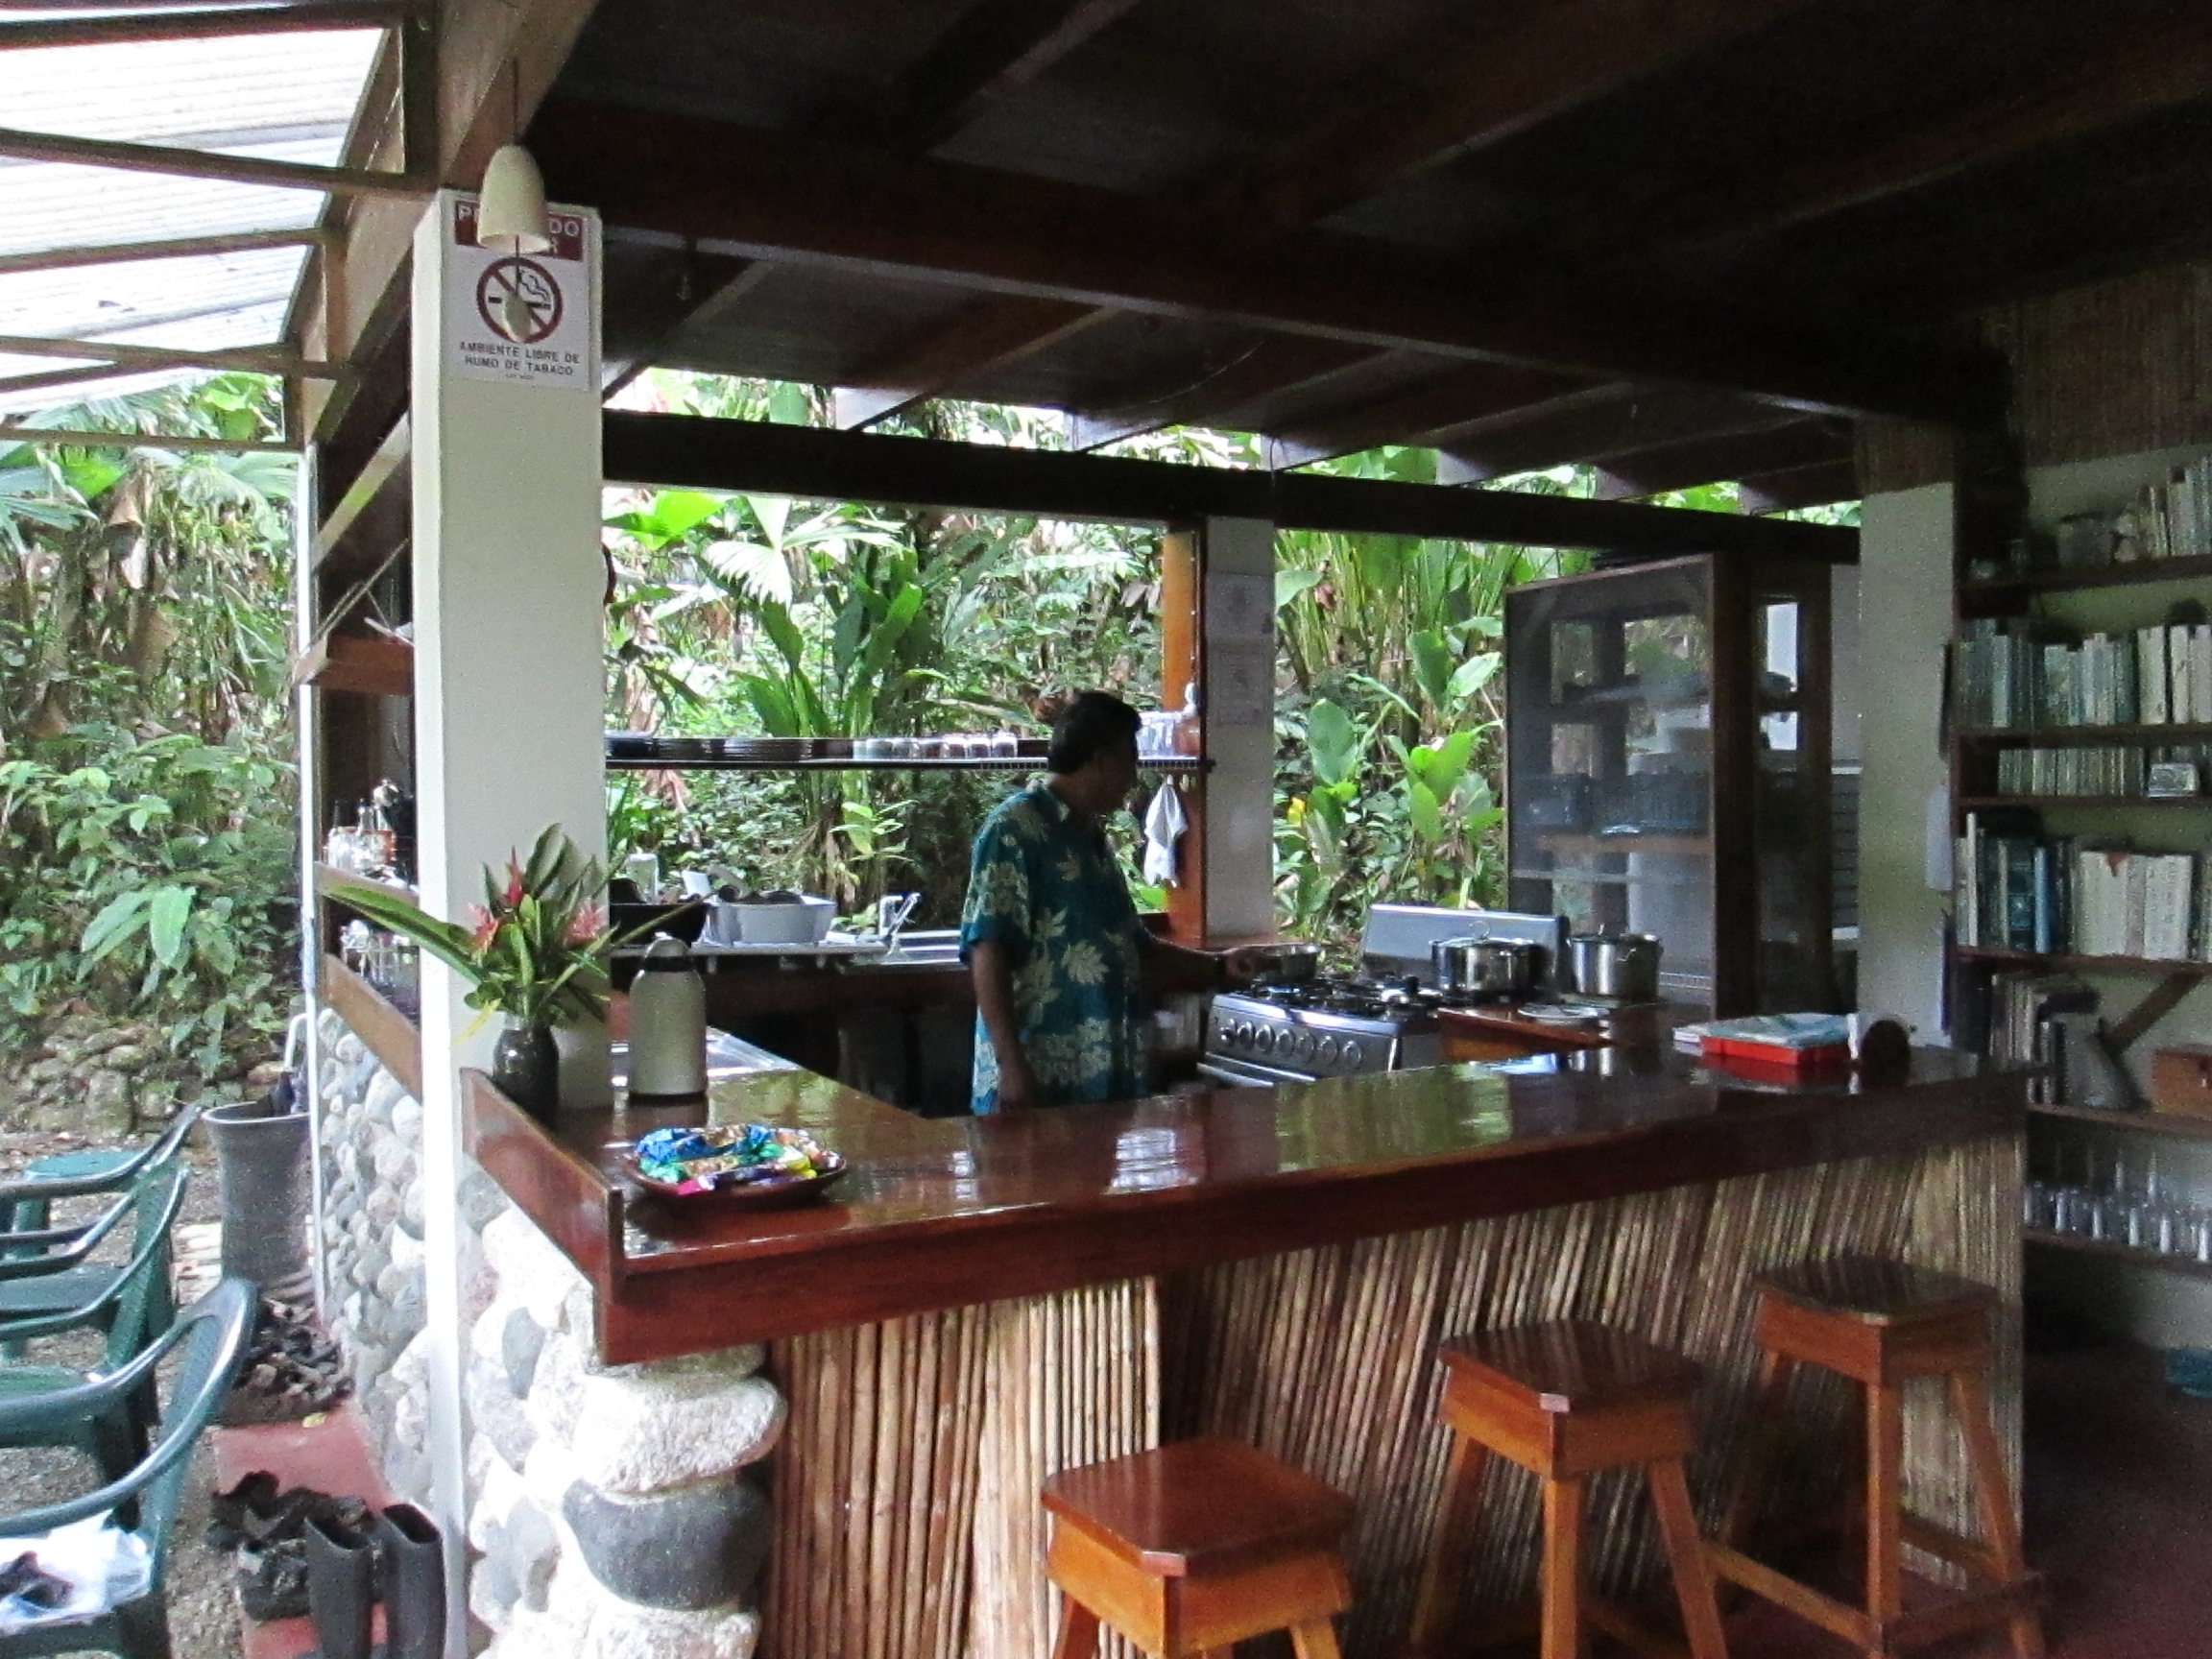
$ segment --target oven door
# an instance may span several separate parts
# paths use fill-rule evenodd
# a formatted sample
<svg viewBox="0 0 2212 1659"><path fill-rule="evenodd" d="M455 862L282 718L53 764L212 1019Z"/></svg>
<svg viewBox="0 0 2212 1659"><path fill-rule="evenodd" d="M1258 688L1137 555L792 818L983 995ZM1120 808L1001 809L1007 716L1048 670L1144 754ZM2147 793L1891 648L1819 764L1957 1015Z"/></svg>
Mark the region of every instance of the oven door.
<svg viewBox="0 0 2212 1659"><path fill-rule="evenodd" d="M1262 1065L1256 1062L1207 1053L1195 1067L1199 1075L1216 1083L1233 1087L1272 1087L1287 1084L1307 1084L1315 1080L1313 1074Z"/></svg>

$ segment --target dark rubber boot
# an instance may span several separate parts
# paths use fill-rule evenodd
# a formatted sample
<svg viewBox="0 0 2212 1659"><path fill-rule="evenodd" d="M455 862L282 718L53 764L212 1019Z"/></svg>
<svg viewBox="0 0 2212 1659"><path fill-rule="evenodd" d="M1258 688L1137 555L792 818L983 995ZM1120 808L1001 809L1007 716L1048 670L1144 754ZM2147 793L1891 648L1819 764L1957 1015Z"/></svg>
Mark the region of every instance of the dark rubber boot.
<svg viewBox="0 0 2212 1659"><path fill-rule="evenodd" d="M304 1530L310 1617L318 1639L321 1659L370 1659L373 1609L376 1599L374 1544L361 1532L325 1516L308 1519Z"/></svg>
<svg viewBox="0 0 2212 1659"><path fill-rule="evenodd" d="M446 1611L443 1541L440 1529L422 1511L409 1503L384 1508L377 1529L382 1557L382 1598L386 1612L387 1659L442 1659Z"/></svg>

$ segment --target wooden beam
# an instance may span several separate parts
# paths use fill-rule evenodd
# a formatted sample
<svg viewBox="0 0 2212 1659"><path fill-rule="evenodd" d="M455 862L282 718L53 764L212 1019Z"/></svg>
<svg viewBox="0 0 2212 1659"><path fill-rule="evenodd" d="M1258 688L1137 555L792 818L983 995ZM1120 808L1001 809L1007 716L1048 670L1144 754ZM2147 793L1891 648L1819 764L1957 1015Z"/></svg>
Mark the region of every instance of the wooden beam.
<svg viewBox="0 0 2212 1659"><path fill-rule="evenodd" d="M1748 515L1766 515L1858 499L1862 494L1854 460L1845 459L1746 477L1740 480L1739 510Z"/></svg>
<svg viewBox="0 0 2212 1659"><path fill-rule="evenodd" d="M1782 423L1789 418L1777 409L1736 395L1693 388L1624 385L1594 388L1470 423L1434 440L1452 463L1439 469L1440 482L1474 482L1572 464L1593 462L1684 437L1758 430Z"/></svg>
<svg viewBox="0 0 2212 1659"><path fill-rule="evenodd" d="M1599 499L1629 499L1774 471L1849 459L1853 452L1853 438L1846 422L1815 420L1752 432L1693 438L1608 458L1599 469L1596 493Z"/></svg>
<svg viewBox="0 0 2212 1659"><path fill-rule="evenodd" d="M1984 349L1888 339L1863 330L1763 322L1741 307L1583 289L1564 274L1517 259L1442 260L1416 249L1316 231L1257 247L1226 236L1216 216L1137 201L1121 194L933 159L899 157L661 113L565 101L549 107L533 143L559 198L597 204L612 224L698 239L711 251L874 272L1043 300L1225 321L1373 346L1582 373L1721 385L1798 405L1957 421L2003 407L2002 362Z"/></svg>
<svg viewBox="0 0 2212 1659"><path fill-rule="evenodd" d="M1171 390L1122 394L1108 407L1088 410L1071 418L1068 446L1085 452L1170 425L1205 425L1211 419L1329 377L1376 356L1366 348L1318 337L1273 334L1259 337L1227 362L1207 367L1199 378Z"/></svg>
<svg viewBox="0 0 2212 1659"><path fill-rule="evenodd" d="M316 228L237 232L131 243L82 246L0 255L0 275L73 268L92 265L209 255L318 244L329 240L332 233Z"/></svg>
<svg viewBox="0 0 2212 1659"><path fill-rule="evenodd" d="M1697 0L1655 7L1647 0L1501 0L1470 19L1455 15L1449 40L1431 43L1414 62L1396 61L1297 140L1237 170L1198 197L1198 205L1238 222L1240 235L1256 240L1309 225L1371 195L1408 171L1491 145L1598 98L1697 50L1750 32L1808 4L1808 0ZM890 358L898 377L861 382L900 391L902 397L854 400L854 410L881 418L1064 338L1083 324L1064 312L1039 312L1037 342L1020 341L1008 323L966 317ZM920 381L925 369L938 377L932 386Z"/></svg>
<svg viewBox="0 0 2212 1659"><path fill-rule="evenodd" d="M734 308L765 278L771 268L764 262L702 253L694 248L668 251L667 267L647 286L633 278L623 288L627 302L618 325L612 316L602 353L602 399L609 398L645 369L680 355L679 343L692 330L707 327Z"/></svg>
<svg viewBox="0 0 2212 1659"><path fill-rule="evenodd" d="M1028 83L1133 8L1137 0L973 0L913 65L904 71L868 111L867 126L885 146L917 154L933 149L971 123L987 104Z"/></svg>
<svg viewBox="0 0 2212 1659"><path fill-rule="evenodd" d="M143 40L244 36L256 35L388 28L406 13L397 0L316 0L314 4L207 10L166 10L148 13L17 22L0 21L0 50L80 46Z"/></svg>
<svg viewBox="0 0 2212 1659"><path fill-rule="evenodd" d="M1277 469L1294 468L1390 444L1433 446L1438 435L1448 435L1474 421L1592 390L1579 382L1549 372L1491 364L1471 364L1427 383L1379 400L1307 416L1274 427L1267 445L1267 465Z"/></svg>
<svg viewBox="0 0 2212 1659"><path fill-rule="evenodd" d="M0 155L20 158L338 194L390 195L419 201L428 193L427 183L402 174L319 165L225 154L183 147L65 136L0 128Z"/></svg>
<svg viewBox="0 0 2212 1659"><path fill-rule="evenodd" d="M1566 497L1212 468L695 417L609 412L603 416L603 467L610 482L1133 523L1192 524L1208 517L1254 517L1291 528L1603 550L1659 556L1697 552L1791 554L1843 564L1857 561L1858 534L1848 529Z"/></svg>
<svg viewBox="0 0 2212 1659"><path fill-rule="evenodd" d="M1979 97L1927 118L1854 135L1829 152L1793 161L1781 156L1730 180L1724 191L1655 204L1646 221L1650 232L1623 238L1635 258L1668 258L1713 250L1910 191L2023 153L2113 127L2138 116L2199 100L2212 87L2212 15L2200 10L2190 15L2160 14L2031 83L1989 86Z"/></svg>
<svg viewBox="0 0 2212 1659"><path fill-rule="evenodd" d="M12 445L39 444L96 449L157 448L187 451L298 454L301 445L292 441L238 441L208 437L28 427L0 424L0 449Z"/></svg>
<svg viewBox="0 0 2212 1659"><path fill-rule="evenodd" d="M283 349L229 349L204 350L35 336L0 335L0 354L103 360L120 372L144 369L197 368L338 380L348 373L346 365L301 358Z"/></svg>
<svg viewBox="0 0 2212 1659"><path fill-rule="evenodd" d="M70 385L84 384L116 377L127 373L107 362L92 366L9 376L0 379L0 393L13 393Z"/></svg>
<svg viewBox="0 0 2212 1659"><path fill-rule="evenodd" d="M999 367L1016 362L1112 315L1090 305L1049 299L1013 296L980 299L946 326L899 345L890 354L854 371L853 386L840 386L834 393L835 424L842 429L863 428L925 401L980 358Z"/></svg>

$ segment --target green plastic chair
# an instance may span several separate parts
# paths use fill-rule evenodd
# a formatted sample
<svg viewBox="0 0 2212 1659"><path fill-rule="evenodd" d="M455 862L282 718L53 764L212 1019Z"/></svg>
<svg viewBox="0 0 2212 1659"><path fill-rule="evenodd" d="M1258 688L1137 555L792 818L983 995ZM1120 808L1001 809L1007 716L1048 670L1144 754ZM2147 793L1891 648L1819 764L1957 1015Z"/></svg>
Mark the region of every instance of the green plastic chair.
<svg viewBox="0 0 2212 1659"><path fill-rule="evenodd" d="M164 1581L169 1536L178 1513L191 1450L228 1390L245 1352L256 1310L253 1287L230 1278L180 1314L169 1330L122 1371L78 1387L30 1400L0 1402L0 1434L26 1433L115 1410L155 1379L156 1368L182 1350L151 1452L126 1475L76 1499L0 1516L0 1560L11 1559L27 1546L23 1540L73 1522L111 1512L116 1525L138 1535L147 1548L150 1566L148 1588L133 1599L67 1623L0 1635L0 1659L100 1650L132 1659L172 1659Z"/></svg>
<svg viewBox="0 0 2212 1659"><path fill-rule="evenodd" d="M180 1192L189 1170L174 1159L135 1177L116 1202L90 1222L18 1231L3 1236L11 1249L0 1257L0 1320L69 1311L89 1302L123 1274L123 1265L91 1261L92 1256L127 1218L133 1223L126 1259L135 1258L141 1245L151 1239L156 1244L160 1270L152 1317L161 1326L175 1313L167 1299L170 1227L178 1208L168 1195ZM157 1194L164 1202L148 1207L147 1195ZM0 1188L0 1202L9 1194Z"/></svg>
<svg viewBox="0 0 2212 1659"><path fill-rule="evenodd" d="M28 1341L88 1329L105 1333L104 1372L118 1371L133 1360L168 1319L156 1313L156 1287L164 1275L167 1232L181 1203L188 1171L176 1163L142 1179L130 1201L140 1207L141 1218L132 1254L118 1272L79 1306L60 1312L0 1317L0 1353L20 1352ZM21 1437L0 1429L0 1447L37 1445L75 1447L93 1458L107 1479L118 1479L144 1454L146 1433L156 1412L151 1385L128 1402L126 1409ZM72 1366L0 1361L0 1402L27 1399L70 1389L95 1379L93 1375Z"/></svg>
<svg viewBox="0 0 2212 1659"><path fill-rule="evenodd" d="M203 1108L195 1104L180 1111L161 1136L136 1154L120 1149L93 1149L52 1155L35 1162L26 1176L0 1184L0 1260L36 1252L10 1236L34 1235L49 1228L52 1203L61 1199L126 1190L141 1177L176 1160L182 1142L199 1120ZM175 1309L163 1306L159 1318L165 1324Z"/></svg>

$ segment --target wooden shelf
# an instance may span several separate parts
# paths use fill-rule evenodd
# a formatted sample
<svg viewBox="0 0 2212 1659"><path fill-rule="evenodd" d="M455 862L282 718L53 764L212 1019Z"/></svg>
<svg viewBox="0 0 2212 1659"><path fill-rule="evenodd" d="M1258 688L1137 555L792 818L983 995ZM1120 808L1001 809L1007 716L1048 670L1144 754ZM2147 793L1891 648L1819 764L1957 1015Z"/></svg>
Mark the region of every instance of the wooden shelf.
<svg viewBox="0 0 2212 1659"><path fill-rule="evenodd" d="M2075 1235L2023 1227L2023 1241L2031 1245L2130 1264L2159 1269L2198 1278L2212 1279L2212 1264L2200 1262L2190 1257L2161 1254L2109 1242L2094 1240Z"/></svg>
<svg viewBox="0 0 2212 1659"><path fill-rule="evenodd" d="M406 640L330 635L296 658L292 669L292 685L312 685L323 690L397 697L411 697L414 687L414 646Z"/></svg>
<svg viewBox="0 0 2212 1659"><path fill-rule="evenodd" d="M1951 953L1960 960L1986 962L1996 965L2043 966L2092 972L2121 972L2190 976L2212 975L2212 963L2124 956L2043 954L2030 951L1954 946Z"/></svg>
<svg viewBox="0 0 2212 1659"><path fill-rule="evenodd" d="M2130 562L2100 566L2032 571L1960 583L1958 591L1962 599L2048 591L2059 591L2212 578L2212 556Z"/></svg>
<svg viewBox="0 0 2212 1659"><path fill-rule="evenodd" d="M2152 725L2097 725L2007 728L1961 728L1954 730L1952 736L1958 742L1995 746L2050 746L2144 743L2179 745L2212 743L2212 725L2183 724L2160 724Z"/></svg>
<svg viewBox="0 0 2212 1659"><path fill-rule="evenodd" d="M386 998L383 993L334 956L322 957L319 990L323 1001L341 1018L413 1096L420 1100L422 1091L421 1041L417 1024Z"/></svg>
<svg viewBox="0 0 2212 1659"><path fill-rule="evenodd" d="M1044 756L974 757L824 758L781 761L739 759L640 759L609 756L605 765L612 770L724 771L752 772L899 771L1035 772L1046 768ZM1199 773L1212 769L1212 759L1195 757L1142 758L1140 770L1182 774Z"/></svg>
<svg viewBox="0 0 2212 1659"><path fill-rule="evenodd" d="M324 897L343 902L347 889L377 891L420 904L417 888L396 881L388 881L339 870L319 861L314 866L317 892Z"/></svg>
<svg viewBox="0 0 2212 1659"><path fill-rule="evenodd" d="M2212 796L2201 795L2174 797L2072 795L1963 796L1954 804L1960 810L1983 810L2017 806L2036 808L2085 807L2111 808L2201 806L2212 805Z"/></svg>
<svg viewBox="0 0 2212 1659"><path fill-rule="evenodd" d="M2032 1104L2028 1109L2032 1116L2125 1131L2146 1133L2181 1139L2212 1140L2212 1118L2200 1118L2178 1114L2151 1111L2119 1111L2056 1104Z"/></svg>

